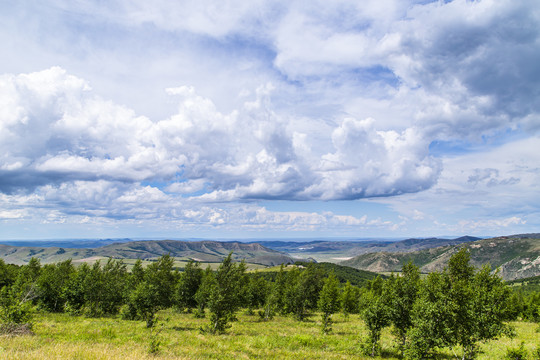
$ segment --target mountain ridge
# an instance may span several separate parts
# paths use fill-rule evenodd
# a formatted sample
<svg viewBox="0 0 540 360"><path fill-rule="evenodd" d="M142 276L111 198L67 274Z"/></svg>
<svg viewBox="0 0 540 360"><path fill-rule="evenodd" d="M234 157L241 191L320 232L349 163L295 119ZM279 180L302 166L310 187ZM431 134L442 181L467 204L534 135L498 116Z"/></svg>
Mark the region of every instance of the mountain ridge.
<svg viewBox="0 0 540 360"><path fill-rule="evenodd" d="M0 257L7 262L21 265L27 263L32 256L40 259L42 263L53 263L69 259L80 260L97 257L123 259L153 259L166 254L179 258L191 259L203 262L221 262L232 250L234 262L244 260L250 263L272 266L284 263L294 263L294 259L288 255L272 249L267 248L259 244L247 244L239 242L222 242L209 240L197 241L157 240L143 240L109 244L101 247L91 249L79 248L47 247L20 247L8 245L0 245Z"/></svg>
<svg viewBox="0 0 540 360"><path fill-rule="evenodd" d="M350 259L340 262L341 265L349 266L363 270L379 272L398 272L406 262L411 261L425 273L442 270L447 264L450 257L462 247L468 248L471 255L471 264L478 267L488 264L494 270L499 268L501 277L506 280L512 280L540 275L540 234L527 234L496 237L466 242L459 244L432 248L409 252L378 252L362 254Z"/></svg>

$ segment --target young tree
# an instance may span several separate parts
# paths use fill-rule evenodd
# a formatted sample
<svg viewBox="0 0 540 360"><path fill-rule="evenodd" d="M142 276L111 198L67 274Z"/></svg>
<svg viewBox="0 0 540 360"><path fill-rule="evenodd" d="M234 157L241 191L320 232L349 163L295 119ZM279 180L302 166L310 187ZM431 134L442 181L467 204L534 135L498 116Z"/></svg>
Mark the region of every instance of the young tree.
<svg viewBox="0 0 540 360"><path fill-rule="evenodd" d="M0 289L1 289L5 286L11 286L15 281L17 277L18 269L15 265L10 264L6 264L3 259L0 259Z"/></svg>
<svg viewBox="0 0 540 360"><path fill-rule="evenodd" d="M441 273L431 273L421 286L418 300L414 306L413 315L414 328L410 331L410 346L407 352L410 357L417 358L422 358L428 355L429 351L437 347L446 346L452 349L461 348L461 359L474 359L478 352L478 343L491 339L510 332L510 327L503 322L512 318L511 307L509 303L511 292L497 274L492 274L489 267L485 267L475 274L474 267L470 265L470 255L466 248L462 249L451 257L447 269Z"/></svg>
<svg viewBox="0 0 540 360"><path fill-rule="evenodd" d="M308 311L317 309L317 304L320 291L322 287L323 275L322 271L311 264L309 264L306 268L300 271L296 268L288 272L284 297L286 302L285 307L287 312L293 314L298 320L302 321L308 313Z"/></svg>
<svg viewBox="0 0 540 360"><path fill-rule="evenodd" d="M358 312L358 301L359 295L358 288L351 285L350 281L347 281L344 287L341 298L341 307L344 315L347 319L349 314Z"/></svg>
<svg viewBox="0 0 540 360"><path fill-rule="evenodd" d="M267 299L269 292L269 285L267 281L263 277L255 275L250 277L248 282L246 294L246 304L250 309L254 309L259 308L263 306L267 303Z"/></svg>
<svg viewBox="0 0 540 360"><path fill-rule="evenodd" d="M176 292L176 296L177 306L182 309L187 307L188 311L197 306L197 302L195 296L201 284L203 276L203 271L201 268L199 263L190 260L186 265L183 272L181 273Z"/></svg>
<svg viewBox="0 0 540 360"><path fill-rule="evenodd" d="M428 275L426 279L420 282L418 297L414 305L411 313L413 325L407 333L409 341L405 350L405 357L412 359L423 359L428 357L439 348L445 345L446 334L450 332L452 327L452 315L454 304L450 301L448 277L444 273L434 272Z"/></svg>
<svg viewBox="0 0 540 360"><path fill-rule="evenodd" d="M87 290L86 285L91 269L87 263L82 263L75 271L70 278L66 286L62 292L62 296L65 300L64 311L71 314L79 314L85 303L85 294Z"/></svg>
<svg viewBox="0 0 540 360"><path fill-rule="evenodd" d="M147 267L144 271L144 280L138 285L130 296L128 305L128 309L124 314L132 314L135 312L139 317L145 321L148 328L154 327L155 319L155 314L161 309L171 307L174 288L176 281L175 276L172 270L174 259L168 255L163 255L158 260Z"/></svg>
<svg viewBox="0 0 540 360"><path fill-rule="evenodd" d="M244 278L243 278L246 268L244 263L237 264L233 263L231 258L232 251L223 261L216 273L215 278L215 282L211 289L208 304L211 313L210 320L210 324L207 330L212 333L223 333L228 326L228 322L234 319L234 314L240 306L243 294L241 288Z"/></svg>
<svg viewBox="0 0 540 360"><path fill-rule="evenodd" d="M37 280L37 287L39 295L39 306L50 312L63 312L66 299L64 295L71 278L76 271L70 259L65 261L55 264L48 264L44 265L40 274Z"/></svg>
<svg viewBox="0 0 540 360"><path fill-rule="evenodd" d="M201 284L198 289L194 297L197 304L197 308L195 312L195 317L200 318L205 317L205 309L207 306L210 296L212 290L215 285L215 277L213 272L208 265L204 272L202 277Z"/></svg>
<svg viewBox="0 0 540 360"><path fill-rule="evenodd" d="M39 277L41 270L41 266L38 259L32 258L28 264L20 268L14 283L10 286L4 285L0 290L0 331L9 331L22 325L31 328L31 322L33 310L32 303L38 296L36 282Z"/></svg>
<svg viewBox="0 0 540 360"><path fill-rule="evenodd" d="M333 272L332 272L326 280L325 278L324 284L322 288L318 302L318 307L322 314L322 331L325 335L331 331L331 326L332 322L331 317L333 313L339 311L340 304L339 282Z"/></svg>
<svg viewBox="0 0 540 360"><path fill-rule="evenodd" d="M137 286L144 281L145 272L142 264L142 260L141 259L137 259L132 269L131 270L131 274L130 274L128 283L131 288L133 289Z"/></svg>
<svg viewBox="0 0 540 360"><path fill-rule="evenodd" d="M38 298L38 291L36 283L41 273L41 267L40 260L36 258L32 257L27 265L22 266L19 270L16 278L11 291L26 302L27 301L33 301Z"/></svg>
<svg viewBox="0 0 540 360"><path fill-rule="evenodd" d="M390 315L390 319L394 327L394 332L400 342L400 348L403 351L407 339L406 334L413 325L412 320L412 309L418 295L418 290L420 279L420 272L418 267L410 262L402 266L402 271L400 276L389 278L387 282Z"/></svg>
<svg viewBox="0 0 540 360"><path fill-rule="evenodd" d="M102 294L100 307L103 314L117 314L119 309L126 301L128 296L126 291L128 284L128 276L126 264L124 264L122 260L115 260L110 258L102 269L103 277L103 286L101 290Z"/></svg>
<svg viewBox="0 0 540 360"><path fill-rule="evenodd" d="M384 328L390 325L390 314L388 292L384 287L384 280L380 289L377 287L363 294L362 304L364 305L362 313L362 317L369 332L368 336L362 344L366 355L374 356L380 352L380 343L381 333ZM378 280L375 284L379 284Z"/></svg>
<svg viewBox="0 0 540 360"><path fill-rule="evenodd" d="M25 294L17 292L14 288L9 288L6 286L0 289L0 333L9 332L21 325L31 328L32 326L31 321L33 313L32 306L29 298L25 297Z"/></svg>
<svg viewBox="0 0 540 360"><path fill-rule="evenodd" d="M285 265L281 264L280 269L272 286L270 291L271 293L269 297L269 302L274 308L274 309L282 314L286 314L286 306L285 291L287 284L287 275L284 270L284 266Z"/></svg>

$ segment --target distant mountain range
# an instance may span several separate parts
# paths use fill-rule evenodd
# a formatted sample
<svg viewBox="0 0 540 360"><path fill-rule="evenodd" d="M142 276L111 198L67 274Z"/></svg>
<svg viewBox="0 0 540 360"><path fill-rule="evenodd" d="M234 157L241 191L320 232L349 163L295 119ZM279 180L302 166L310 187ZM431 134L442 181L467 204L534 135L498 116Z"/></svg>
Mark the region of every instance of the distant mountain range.
<svg viewBox="0 0 540 360"><path fill-rule="evenodd" d="M443 246L454 245L479 240L482 238L468 236L465 236L453 239L431 238L414 238L398 241L383 241L377 240L355 241L326 241L322 240L306 242L300 242L288 241L284 242L278 241L265 241L257 242L267 247L279 251L287 253L294 257L305 258L312 258L318 261L338 262L362 254L382 252L408 252Z"/></svg>
<svg viewBox="0 0 540 360"><path fill-rule="evenodd" d="M404 264L410 261L419 266L422 272L428 272L442 270L447 264L450 257L462 247L468 248L471 254L471 263L478 267L488 263L492 269L500 268L500 275L506 280L512 280L540 275L540 234L524 234L477 240L458 244L432 248L409 252L375 252L362 254L350 259L340 262L340 264L363 270L378 272L399 272Z"/></svg>
<svg viewBox="0 0 540 360"><path fill-rule="evenodd" d="M232 250L233 254L233 260L237 261L244 260L249 263L271 266L294 262L293 258L286 254L265 247L259 244L250 244L238 242L196 241L159 240L155 241L134 241L115 243L95 248L34 247L5 245L0 245L0 256L6 263L25 264L33 257L40 259L42 263L52 263L71 259L76 260L102 258L133 259L154 259L166 253L176 258L187 259L203 262L221 262Z"/></svg>

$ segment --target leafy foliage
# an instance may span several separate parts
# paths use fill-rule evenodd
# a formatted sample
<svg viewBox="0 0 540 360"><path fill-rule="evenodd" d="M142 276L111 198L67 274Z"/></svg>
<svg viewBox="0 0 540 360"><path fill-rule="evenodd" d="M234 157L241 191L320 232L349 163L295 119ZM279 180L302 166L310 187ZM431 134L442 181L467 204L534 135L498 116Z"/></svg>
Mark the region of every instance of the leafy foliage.
<svg viewBox="0 0 540 360"><path fill-rule="evenodd" d="M341 297L341 306L343 313L347 318L349 314L354 314L358 313L359 308L358 307L358 302L360 295L360 289L351 285L351 284L348 280L343 289Z"/></svg>
<svg viewBox="0 0 540 360"><path fill-rule="evenodd" d="M329 277L324 280L324 284L322 288L318 302L318 307L322 314L322 332L327 333L331 331L331 326L332 322L331 317L333 313L339 311L340 307L340 300L339 283L335 275L332 272Z"/></svg>
<svg viewBox="0 0 540 360"><path fill-rule="evenodd" d="M205 330L214 333L220 333L225 331L230 321L233 320L235 312L241 307L242 291L242 286L245 279L244 275L246 268L244 263L236 264L232 262L231 252L216 271L215 280L210 286L210 295L208 301L208 306L211 313L210 320L210 325Z"/></svg>
<svg viewBox="0 0 540 360"><path fill-rule="evenodd" d="M401 276L396 277L392 276L387 280L386 287L388 294L390 320L394 326L394 332L400 341L399 348L403 351L406 344L407 336L407 332L413 327L412 310L417 298L420 281L420 272L418 267L410 262L403 266Z"/></svg>
<svg viewBox="0 0 540 360"><path fill-rule="evenodd" d="M472 359L476 357L478 349L478 342L496 338L501 335L511 333L511 329L503 321L510 319L509 308L510 290L496 274L492 274L487 266L475 274L474 269L469 263L469 254L466 249L462 249L451 258L448 269L440 273L431 273L420 287L418 299L413 308L413 321L414 327L410 329L409 334L411 342L405 354L412 358L424 358L432 351L438 347L446 346L452 348L458 347L462 349L461 359Z"/></svg>
<svg viewBox="0 0 540 360"><path fill-rule="evenodd" d="M189 310L197 306L197 302L195 296L201 284L203 277L203 271L200 266L200 264L190 260L185 267L184 270L180 276L176 292L176 300L179 308L186 308Z"/></svg>
<svg viewBox="0 0 540 360"><path fill-rule="evenodd" d="M527 349L526 351L523 341L518 348L508 348L505 355L504 359L507 360L525 360L528 358L528 354Z"/></svg>

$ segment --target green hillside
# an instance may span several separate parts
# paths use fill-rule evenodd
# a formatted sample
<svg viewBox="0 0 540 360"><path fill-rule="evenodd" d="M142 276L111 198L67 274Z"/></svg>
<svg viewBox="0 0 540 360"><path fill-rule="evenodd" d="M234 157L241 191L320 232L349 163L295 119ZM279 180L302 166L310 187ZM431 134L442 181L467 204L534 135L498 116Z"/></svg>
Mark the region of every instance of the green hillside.
<svg viewBox="0 0 540 360"><path fill-rule="evenodd" d="M186 260L191 259L201 262L221 262L232 250L233 254L233 260L238 261L244 260L249 263L271 266L295 262L290 256L274 250L266 248L259 244L248 244L237 242L200 241L187 241L162 240L158 241L136 241L121 243L116 243L93 249L82 249L51 247L21 247L6 245L0 245L0 256L6 263L25 264L33 257L39 258L42 263L54 263L69 259L84 261L90 261L102 258L131 259L155 259L165 254L169 254L173 257Z"/></svg>
<svg viewBox="0 0 540 360"><path fill-rule="evenodd" d="M422 272L440 271L446 266L450 257L462 247L468 248L471 254L471 263L478 267L489 264L492 269L500 268L500 275L507 280L512 280L540 275L540 237L530 235L521 237L517 236L491 238L457 245L441 247L405 253L389 252L383 252L363 254L342 262L339 264L359 269L377 272L384 272L399 271L404 264L410 261L420 267Z"/></svg>

